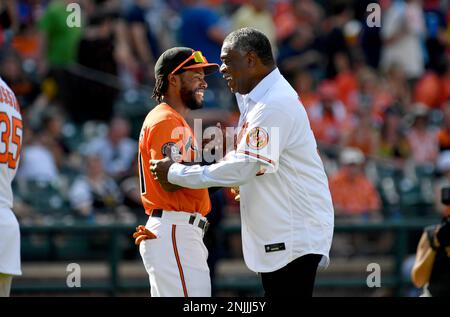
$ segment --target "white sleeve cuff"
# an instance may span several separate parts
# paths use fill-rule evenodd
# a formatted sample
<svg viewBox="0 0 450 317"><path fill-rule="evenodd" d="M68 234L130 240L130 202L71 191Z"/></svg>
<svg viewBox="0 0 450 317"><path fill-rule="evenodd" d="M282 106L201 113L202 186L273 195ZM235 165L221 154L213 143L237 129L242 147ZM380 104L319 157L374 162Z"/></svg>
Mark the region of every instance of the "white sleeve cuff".
<svg viewBox="0 0 450 317"><path fill-rule="evenodd" d="M177 176L181 175L183 174L183 170L185 167L185 165L178 163L174 163L169 167L167 178L170 183L175 184L176 184Z"/></svg>
<svg viewBox="0 0 450 317"><path fill-rule="evenodd" d="M167 178L170 183L183 187L197 189L202 188L206 188L208 187L204 179L203 173L205 167L198 165L193 165L189 166L178 163L173 163L170 168L169 167Z"/></svg>
<svg viewBox="0 0 450 317"><path fill-rule="evenodd" d="M233 156L228 159L212 165L206 166L195 165L187 166L177 163L172 164L168 172L167 178L170 183L184 187L195 189L213 187L230 187L239 186L253 178L259 170L260 163L254 162L244 158L246 157Z"/></svg>

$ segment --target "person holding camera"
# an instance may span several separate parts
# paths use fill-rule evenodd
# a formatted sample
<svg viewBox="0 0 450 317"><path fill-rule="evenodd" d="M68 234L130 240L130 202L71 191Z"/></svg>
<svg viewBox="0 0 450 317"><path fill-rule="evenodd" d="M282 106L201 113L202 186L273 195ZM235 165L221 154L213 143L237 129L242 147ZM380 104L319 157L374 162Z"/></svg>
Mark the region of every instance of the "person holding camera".
<svg viewBox="0 0 450 317"><path fill-rule="evenodd" d="M420 239L418 246L414 265L411 274L412 281L415 286L419 288L424 287L424 292L422 297L450 297L450 187L446 187L442 189L441 196L442 203L447 206L446 213L441 224L426 227Z"/></svg>

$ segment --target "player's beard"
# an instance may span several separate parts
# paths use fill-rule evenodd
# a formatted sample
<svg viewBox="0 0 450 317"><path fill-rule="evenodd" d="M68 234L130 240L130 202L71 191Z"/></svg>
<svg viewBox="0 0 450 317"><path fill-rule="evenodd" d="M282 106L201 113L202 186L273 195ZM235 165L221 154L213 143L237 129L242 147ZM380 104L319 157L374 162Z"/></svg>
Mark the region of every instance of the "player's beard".
<svg viewBox="0 0 450 317"><path fill-rule="evenodd" d="M183 102L189 109L194 110L202 108L203 104L203 102L202 101L198 101L196 97L196 90L189 90L186 85L183 82L180 91L180 95Z"/></svg>

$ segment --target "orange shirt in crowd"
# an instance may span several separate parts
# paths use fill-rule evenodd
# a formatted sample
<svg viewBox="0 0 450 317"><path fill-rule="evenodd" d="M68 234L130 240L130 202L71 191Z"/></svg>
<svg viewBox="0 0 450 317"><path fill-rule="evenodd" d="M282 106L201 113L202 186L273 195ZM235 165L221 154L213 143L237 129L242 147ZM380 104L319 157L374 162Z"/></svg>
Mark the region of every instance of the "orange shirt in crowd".
<svg viewBox="0 0 450 317"><path fill-rule="evenodd" d="M450 132L449 130L445 128L441 128L438 133L438 139L439 149L440 151L449 150L450 148Z"/></svg>
<svg viewBox="0 0 450 317"><path fill-rule="evenodd" d="M319 143L330 144L338 144L340 141L343 134L351 128L351 122L348 118L344 117L338 118L330 114L326 113L319 117L312 115L309 116L312 130L313 130L315 137ZM312 113L313 109L309 112Z"/></svg>
<svg viewBox="0 0 450 317"><path fill-rule="evenodd" d="M358 90L358 83L355 75L350 71L337 74L335 81L336 87L338 91L338 99L342 101L346 107L349 112L354 112L358 109L354 108L351 108L351 104L350 99L351 95Z"/></svg>
<svg viewBox="0 0 450 317"><path fill-rule="evenodd" d="M204 216L210 212L211 205L207 189L191 189L183 188L173 192L166 192L156 180L154 180L150 172L150 159L159 160L170 154L172 149L172 158L177 159L177 157L185 162L194 162L195 157L200 153L191 129L183 117L167 104L163 103L154 108L147 116L144 122L141 132L139 142L139 152L138 156L141 196L146 213L150 214L153 209L161 209L175 211L196 212L200 213Z"/></svg>
<svg viewBox="0 0 450 317"><path fill-rule="evenodd" d="M342 215L359 215L369 211L371 212L380 210L381 204L378 193L372 183L364 174L360 174L351 179L348 174L348 170L344 167L331 177L330 178L329 184L334 206L337 210L337 215L340 210Z"/></svg>

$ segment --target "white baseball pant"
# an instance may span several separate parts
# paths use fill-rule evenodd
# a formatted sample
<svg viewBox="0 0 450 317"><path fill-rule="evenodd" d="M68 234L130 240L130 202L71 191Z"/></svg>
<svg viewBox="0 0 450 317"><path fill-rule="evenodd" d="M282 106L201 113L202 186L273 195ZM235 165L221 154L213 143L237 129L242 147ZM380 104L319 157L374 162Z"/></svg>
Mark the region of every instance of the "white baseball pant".
<svg viewBox="0 0 450 317"><path fill-rule="evenodd" d="M199 226L199 221L207 219L198 213L193 214L188 212L172 211L163 211L162 217L149 217L146 228L155 234L158 238L149 240L145 240L140 243L140 252L144 265L149 276L151 292L151 297L211 297L211 285L209 269L207 262L208 252L203 242L204 231ZM195 219L192 224L188 223L192 215L195 215Z"/></svg>

